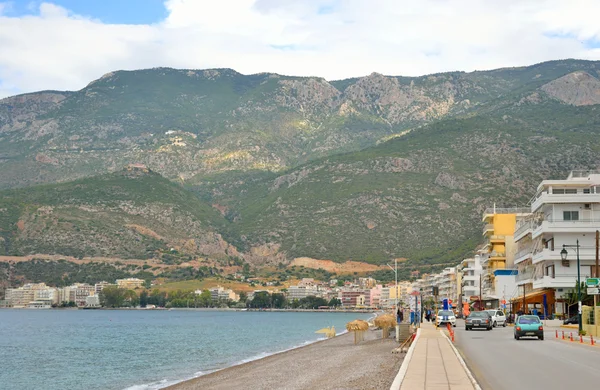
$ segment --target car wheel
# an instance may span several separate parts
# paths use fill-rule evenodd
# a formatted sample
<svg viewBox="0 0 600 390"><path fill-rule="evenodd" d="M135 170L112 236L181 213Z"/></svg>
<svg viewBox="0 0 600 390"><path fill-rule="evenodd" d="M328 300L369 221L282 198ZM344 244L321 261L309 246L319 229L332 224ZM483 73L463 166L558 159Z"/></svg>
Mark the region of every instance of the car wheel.
<svg viewBox="0 0 600 390"><path fill-rule="evenodd" d="M456 327L456 323L455 324L454 322L453 327Z"/></svg>
<svg viewBox="0 0 600 390"><path fill-rule="evenodd" d="M469 329L469 328L465 326L465 331L468 331Z"/></svg>
<svg viewBox="0 0 600 390"><path fill-rule="evenodd" d="M489 331L492 330L492 327L488 327L489 328L485 329Z"/></svg>
<svg viewBox="0 0 600 390"><path fill-rule="evenodd" d="M495 320L493 323L493 327L497 327L497 323Z"/></svg>
<svg viewBox="0 0 600 390"><path fill-rule="evenodd" d="M539 336L539 340L543 340L542 341L544 340L544 336L542 335L543 336Z"/></svg>
<svg viewBox="0 0 600 390"><path fill-rule="evenodd" d="M503 324L503 327L506 327L507 325L506 320Z"/></svg>
<svg viewBox="0 0 600 390"><path fill-rule="evenodd" d="M517 340L520 340L520 337L515 335L515 339Z"/></svg>

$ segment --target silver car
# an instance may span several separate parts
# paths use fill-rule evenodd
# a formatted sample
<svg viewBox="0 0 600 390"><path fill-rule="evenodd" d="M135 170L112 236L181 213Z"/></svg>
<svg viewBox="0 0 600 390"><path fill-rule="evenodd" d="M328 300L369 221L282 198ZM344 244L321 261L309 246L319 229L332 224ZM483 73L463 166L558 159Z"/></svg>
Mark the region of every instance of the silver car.
<svg viewBox="0 0 600 390"><path fill-rule="evenodd" d="M492 310L486 310L490 315L492 319L493 327L497 327L497 326L501 325L505 328L507 324L506 321L506 317L504 313L500 310L496 309Z"/></svg>

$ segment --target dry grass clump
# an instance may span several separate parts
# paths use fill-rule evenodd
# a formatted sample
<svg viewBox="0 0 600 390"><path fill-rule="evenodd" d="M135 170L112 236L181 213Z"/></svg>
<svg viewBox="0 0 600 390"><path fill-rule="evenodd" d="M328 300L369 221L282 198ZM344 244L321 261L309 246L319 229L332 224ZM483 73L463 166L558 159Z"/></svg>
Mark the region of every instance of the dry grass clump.
<svg viewBox="0 0 600 390"><path fill-rule="evenodd" d="M397 325L397 321L395 316L391 314L384 314L379 316L374 319L374 325L378 327L378 328L385 329L393 328Z"/></svg>
<svg viewBox="0 0 600 390"><path fill-rule="evenodd" d="M369 323L363 320L355 320L346 324L346 329L354 333L354 343L356 344L360 341L364 341L364 332L369 329Z"/></svg>
<svg viewBox="0 0 600 390"><path fill-rule="evenodd" d="M346 324L346 329L349 331L363 331L368 330L369 326L367 322L363 320L355 320Z"/></svg>
<svg viewBox="0 0 600 390"><path fill-rule="evenodd" d="M386 340L389 336L389 330L396 327L397 323L396 317L392 314L384 314L379 316L374 319L374 325L382 329L382 338Z"/></svg>

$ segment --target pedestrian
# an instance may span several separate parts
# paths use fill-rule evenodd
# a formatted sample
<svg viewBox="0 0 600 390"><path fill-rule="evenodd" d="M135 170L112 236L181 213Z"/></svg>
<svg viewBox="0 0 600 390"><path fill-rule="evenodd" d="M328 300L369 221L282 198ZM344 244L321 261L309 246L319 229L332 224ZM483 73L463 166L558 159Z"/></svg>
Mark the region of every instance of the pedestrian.
<svg viewBox="0 0 600 390"><path fill-rule="evenodd" d="M402 323L403 319L403 313L400 309L399 307L397 310L397 322L398 324Z"/></svg>

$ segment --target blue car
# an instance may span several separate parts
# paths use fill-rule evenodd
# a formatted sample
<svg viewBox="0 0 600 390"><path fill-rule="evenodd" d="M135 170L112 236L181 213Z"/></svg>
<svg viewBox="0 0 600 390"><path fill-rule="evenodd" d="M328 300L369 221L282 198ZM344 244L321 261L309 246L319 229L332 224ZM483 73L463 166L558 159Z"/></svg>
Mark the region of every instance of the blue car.
<svg viewBox="0 0 600 390"><path fill-rule="evenodd" d="M536 337L541 340L544 340L543 326L539 317L535 315L522 315L517 318L514 327L514 338L519 341L521 337Z"/></svg>

